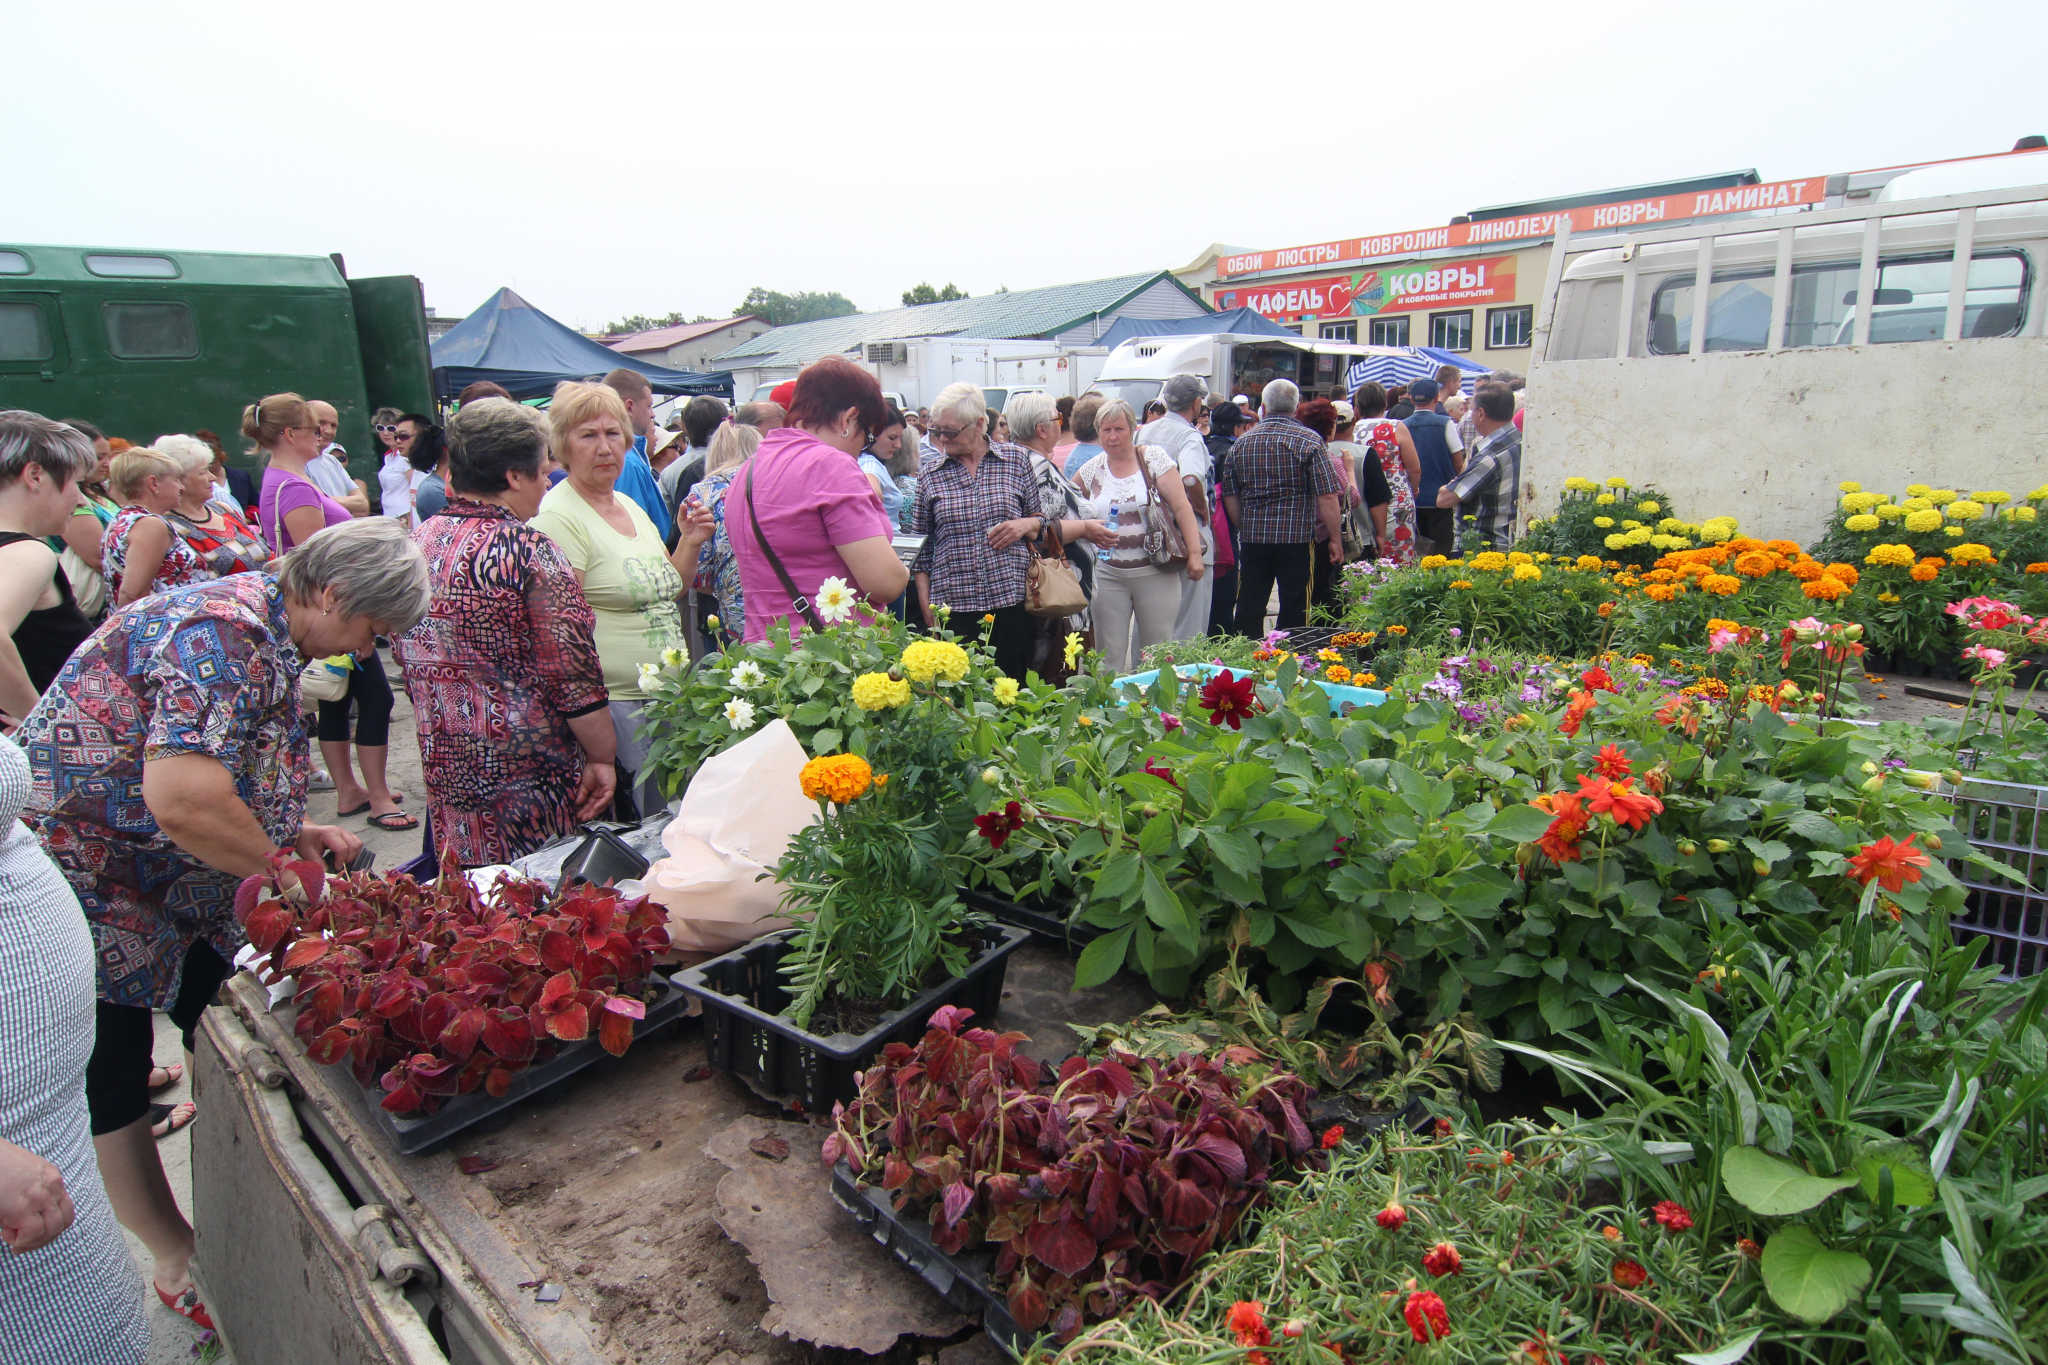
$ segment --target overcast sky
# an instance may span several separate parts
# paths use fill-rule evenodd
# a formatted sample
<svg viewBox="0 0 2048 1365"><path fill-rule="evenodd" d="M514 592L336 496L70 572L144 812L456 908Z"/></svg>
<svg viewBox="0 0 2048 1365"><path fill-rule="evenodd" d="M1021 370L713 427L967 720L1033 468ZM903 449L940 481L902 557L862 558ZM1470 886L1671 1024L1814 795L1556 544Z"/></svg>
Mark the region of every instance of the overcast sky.
<svg viewBox="0 0 2048 1365"><path fill-rule="evenodd" d="M20 242L344 255L351 275L417 274L430 308L460 316L505 284L564 321L591 329L625 313L727 315L751 287L842 291L864 309L891 307L920 279L979 293L1181 266L1213 242L1258 248L1430 225L1477 206L1752 167L1770 180L1999 150L2048 126L2042 66L2048 11L2040 2L1609 4L1216 5L705 4L513 5L421 0L324 5L208 0L196 5L74 3L9 7L0 80L1 232Z"/></svg>

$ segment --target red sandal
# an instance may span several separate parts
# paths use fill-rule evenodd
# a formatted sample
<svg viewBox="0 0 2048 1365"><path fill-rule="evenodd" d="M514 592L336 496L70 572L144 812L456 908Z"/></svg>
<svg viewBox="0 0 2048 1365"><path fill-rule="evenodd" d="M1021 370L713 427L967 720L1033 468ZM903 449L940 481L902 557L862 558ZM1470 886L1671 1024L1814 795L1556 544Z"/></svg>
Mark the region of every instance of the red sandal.
<svg viewBox="0 0 2048 1365"><path fill-rule="evenodd" d="M210 1331L215 1330L215 1324L200 1299L195 1285L188 1285L186 1289L174 1296L152 1281L152 1287L163 1305L175 1313L189 1320L199 1327Z"/></svg>

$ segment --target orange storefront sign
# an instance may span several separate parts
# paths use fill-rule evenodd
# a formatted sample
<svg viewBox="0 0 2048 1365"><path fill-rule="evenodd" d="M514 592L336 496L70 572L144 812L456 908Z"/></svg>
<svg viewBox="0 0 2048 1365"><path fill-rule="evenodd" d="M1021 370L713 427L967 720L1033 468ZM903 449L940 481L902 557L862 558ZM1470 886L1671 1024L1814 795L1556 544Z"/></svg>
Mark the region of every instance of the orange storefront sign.
<svg viewBox="0 0 2048 1365"><path fill-rule="evenodd" d="M1820 204L1825 195L1825 178L1816 177L1602 204L1292 247L1228 255L1218 261L1218 276L1226 279L1267 273L1356 264L1374 260L1550 237L1567 222L1575 233L1616 230L1675 220Z"/></svg>

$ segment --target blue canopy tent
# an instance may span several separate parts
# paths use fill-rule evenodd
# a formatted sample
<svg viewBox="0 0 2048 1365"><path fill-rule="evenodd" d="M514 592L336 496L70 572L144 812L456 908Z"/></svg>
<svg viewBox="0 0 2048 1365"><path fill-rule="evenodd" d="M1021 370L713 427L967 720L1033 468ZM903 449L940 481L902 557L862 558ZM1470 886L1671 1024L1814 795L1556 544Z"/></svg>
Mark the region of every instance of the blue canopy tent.
<svg viewBox="0 0 2048 1365"><path fill-rule="evenodd" d="M645 375L656 394L732 396L731 378L727 372L703 373L670 369L615 352L543 313L509 288L502 288L474 312L430 345L436 396L450 400L472 381L487 380L500 384L519 399L544 396L565 380L594 380L619 367Z"/></svg>
<svg viewBox="0 0 2048 1365"><path fill-rule="evenodd" d="M1445 364L1454 364L1462 371L1461 391L1470 394L1478 380L1493 372L1489 367L1476 364L1462 354L1432 347L1385 348L1385 353L1363 357L1347 368L1345 389L1352 391L1365 382L1376 382L1389 387L1424 378L1433 378L1438 368Z"/></svg>
<svg viewBox="0 0 2048 1365"><path fill-rule="evenodd" d="M1111 348L1134 337L1226 334L1243 335L1270 335L1299 339L1299 333L1283 327L1249 308L1239 308L1230 311L1169 320L1155 320L1120 317L1107 332L1090 344Z"/></svg>

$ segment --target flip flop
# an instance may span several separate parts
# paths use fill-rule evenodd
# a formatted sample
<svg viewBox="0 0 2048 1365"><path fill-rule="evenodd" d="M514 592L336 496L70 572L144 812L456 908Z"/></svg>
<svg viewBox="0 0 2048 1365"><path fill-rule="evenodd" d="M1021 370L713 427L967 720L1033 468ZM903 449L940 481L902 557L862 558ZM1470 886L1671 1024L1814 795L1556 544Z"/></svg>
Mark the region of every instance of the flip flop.
<svg viewBox="0 0 2048 1365"><path fill-rule="evenodd" d="M337 818L346 818L361 814L370 810L372 804L370 800L366 798L358 804L347 809L337 811Z"/></svg>
<svg viewBox="0 0 2048 1365"><path fill-rule="evenodd" d="M162 1304L173 1312L189 1320L199 1327L210 1331L215 1330L215 1325L204 1305L200 1302L196 1285L188 1285L186 1289L174 1295L155 1284L152 1279L152 1286Z"/></svg>
<svg viewBox="0 0 2048 1365"><path fill-rule="evenodd" d="M174 1104L150 1104L149 1111L153 1137L160 1141L190 1125L196 1118L196 1105L189 1101Z"/></svg>
<svg viewBox="0 0 2048 1365"><path fill-rule="evenodd" d="M185 1070L183 1063L174 1063L163 1066L157 1066L152 1068L148 1089L152 1094L174 1087L183 1078ZM156 1079L159 1074L163 1076L162 1080Z"/></svg>
<svg viewBox="0 0 2048 1365"><path fill-rule="evenodd" d="M403 811L393 811L369 817L367 824L388 832L402 832L418 828L419 823L417 818Z"/></svg>

